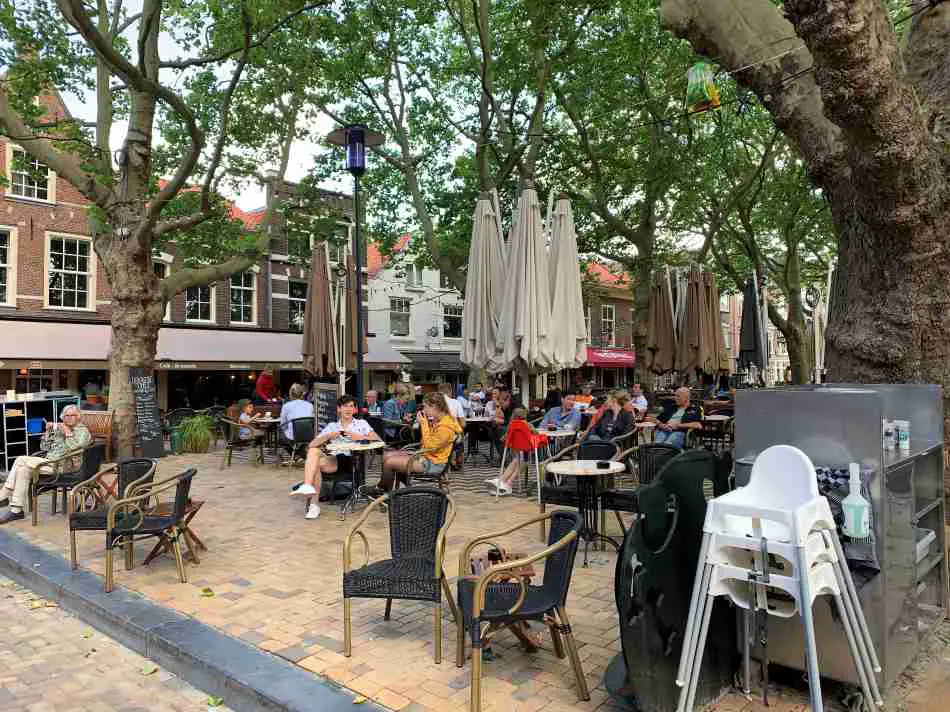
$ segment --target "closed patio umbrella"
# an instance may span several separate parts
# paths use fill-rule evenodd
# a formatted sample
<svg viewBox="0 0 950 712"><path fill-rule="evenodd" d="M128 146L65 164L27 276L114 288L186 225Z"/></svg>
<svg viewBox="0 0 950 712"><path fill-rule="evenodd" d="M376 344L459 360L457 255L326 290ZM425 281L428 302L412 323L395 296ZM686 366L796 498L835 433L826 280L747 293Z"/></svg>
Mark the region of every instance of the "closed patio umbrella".
<svg viewBox="0 0 950 712"><path fill-rule="evenodd" d="M710 331L708 327L708 313L703 275L698 270L691 270L686 279L685 311L681 333L679 335L677 361L677 366L680 371L702 368L707 364L710 354L709 347Z"/></svg>
<svg viewBox="0 0 950 712"><path fill-rule="evenodd" d="M352 371L356 369L357 363L356 359L357 353L356 316L357 300L358 296L355 289L356 281L355 263L352 255L347 255L346 260L346 317L345 322L347 326L346 361L346 369ZM362 350L363 355L368 352L368 341L364 332Z"/></svg>
<svg viewBox="0 0 950 712"><path fill-rule="evenodd" d="M758 291L753 279L748 279L743 290L743 300L739 343L738 364L741 369L747 370L752 367L762 370L766 364L763 357L765 348L759 305Z"/></svg>
<svg viewBox="0 0 950 712"><path fill-rule="evenodd" d="M333 377L337 375L336 347L329 266L328 248L325 241L313 245L310 281L305 311L302 346L303 366L306 371L317 377Z"/></svg>
<svg viewBox="0 0 950 712"><path fill-rule="evenodd" d="M673 370L676 346L671 288L668 272L656 278L651 288L648 304L648 329L646 347L646 366L652 372L660 375Z"/></svg>
<svg viewBox="0 0 950 712"><path fill-rule="evenodd" d="M725 349L725 342L723 336L720 308L720 297L715 275L711 273L705 273L703 277L706 297L707 321L709 332L710 355L706 365L702 365L703 370L709 373L714 374L721 370L728 370L728 359Z"/></svg>
<svg viewBox="0 0 950 712"><path fill-rule="evenodd" d="M562 194L556 202L551 218L550 282L551 314L556 317L556 325L551 334L554 365L558 370L580 368L586 362L586 327L580 275L576 233L571 205L567 196Z"/></svg>
<svg viewBox="0 0 950 712"><path fill-rule="evenodd" d="M500 317L504 279L504 249L501 236L500 223L491 193L483 192L476 203L473 219L473 229L469 255L462 325L462 343L460 361L475 370L486 368L494 355L497 341L498 322Z"/></svg>
<svg viewBox="0 0 950 712"><path fill-rule="evenodd" d="M538 198L534 186L527 182L519 199L518 219L512 230L508 248L501 316L499 323L498 343L489 371L500 372L515 368L522 373L522 382L526 381L525 374L550 370L554 364L553 340L551 336L551 305L549 271Z"/></svg>

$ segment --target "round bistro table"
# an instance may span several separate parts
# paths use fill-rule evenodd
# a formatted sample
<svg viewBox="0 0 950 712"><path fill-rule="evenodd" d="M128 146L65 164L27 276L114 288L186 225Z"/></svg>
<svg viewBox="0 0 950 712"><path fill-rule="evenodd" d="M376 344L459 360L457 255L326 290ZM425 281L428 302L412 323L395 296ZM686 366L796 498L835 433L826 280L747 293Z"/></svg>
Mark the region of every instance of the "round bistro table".
<svg viewBox="0 0 950 712"><path fill-rule="evenodd" d="M326 446L327 453L334 455L350 455L353 461L351 469L352 481L352 491L350 496L344 503L338 515L341 520L345 519L347 512L355 511L361 500L371 501L370 497L363 492L362 488L365 484L365 457L366 453L385 448L387 444L381 440L370 441L363 443L339 439L331 441Z"/></svg>

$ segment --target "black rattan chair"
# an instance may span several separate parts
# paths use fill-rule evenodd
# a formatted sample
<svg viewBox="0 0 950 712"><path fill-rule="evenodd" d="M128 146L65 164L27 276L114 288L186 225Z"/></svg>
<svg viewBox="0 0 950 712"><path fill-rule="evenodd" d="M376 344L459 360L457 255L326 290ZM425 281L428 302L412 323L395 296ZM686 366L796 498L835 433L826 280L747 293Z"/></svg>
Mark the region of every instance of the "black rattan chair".
<svg viewBox="0 0 950 712"><path fill-rule="evenodd" d="M626 532L626 527L620 515L621 512L637 513L637 492L639 487L651 483L667 463L683 452L670 444L654 443L640 445L622 453L618 458L626 463L628 471L637 484L631 487L620 486L607 489L599 495L602 514L607 511L613 511L623 531Z"/></svg>
<svg viewBox="0 0 950 712"><path fill-rule="evenodd" d="M112 503L107 513L106 536L105 592L112 592L114 579L113 564L113 549L117 546L124 546L126 553L126 567L131 569L130 548L135 540L156 537L169 546L173 551L181 584L187 581L179 540L183 536L181 529L188 505L191 484L196 472L196 468L190 468L181 474L153 483L149 486L135 488L136 493ZM160 507L160 494L174 490L174 498L169 508Z"/></svg>
<svg viewBox="0 0 950 712"><path fill-rule="evenodd" d="M539 522L550 520L550 535L545 549L529 557L494 565L477 577L461 577L458 582L458 605L462 618L457 620L457 642L456 663L458 667L464 666L465 648L465 632L469 630L472 646L472 667L470 712L481 712L481 696L482 648L486 633L507 626L519 625L528 621L542 622L549 627L555 652L559 658L569 656L578 688L578 698L589 701L590 697L565 605L574 566L581 520L577 512L558 510L503 531L484 535L469 542L462 550L459 561L459 571L468 570L472 551L480 544L494 544L500 538ZM544 560L543 578L540 585L527 584L518 573L529 565ZM503 582L497 579L515 579Z"/></svg>
<svg viewBox="0 0 950 712"><path fill-rule="evenodd" d="M155 460L144 458L128 458L101 470L92 477L74 487L69 500L68 519L68 529L70 544L70 561L72 570L78 568L76 533L80 531L106 531L110 495L114 494L114 499L118 500L138 494L143 488L150 486L153 480L157 464ZM103 477L115 473L115 481L111 491L103 481ZM126 567L131 568L132 546L130 541L126 548Z"/></svg>
<svg viewBox="0 0 950 712"><path fill-rule="evenodd" d="M458 613L443 570L443 562L447 531L455 517L454 501L447 494L433 487L415 486L400 489L377 499L366 508L345 539L343 551L344 655L348 658L352 653L351 598L386 598L385 619L389 621L392 599L427 601L436 603L433 615L434 655L437 665L442 660L442 592L446 593L454 618L458 622ZM372 511L388 503L391 552L391 558L369 563L369 544L361 529ZM355 535L363 541L366 559L362 567L352 568L351 547Z"/></svg>
<svg viewBox="0 0 950 712"><path fill-rule="evenodd" d="M71 451L58 458L40 464L32 469L29 496L32 520L32 525L36 527L38 519L38 496L51 491L51 514L57 514L57 494L62 491L64 513L66 512L68 492L74 487L96 474L104 458L106 444L93 442L84 448ZM80 467L75 468L77 461Z"/></svg>
<svg viewBox="0 0 950 712"><path fill-rule="evenodd" d="M264 458L264 441L267 434L256 431L252 426L250 430L255 435L247 440L240 437L240 431L242 427L250 427L226 418L221 418L219 422L225 435L226 446L222 461L221 470L226 466L230 467L234 450L257 449L256 461L263 464Z"/></svg>
<svg viewBox="0 0 950 712"><path fill-rule="evenodd" d="M283 439L283 444L290 452L289 459L282 464L292 467L295 462L306 455L306 450L310 442L314 439L316 430L316 422L314 417L300 417L290 421L292 429L293 437L290 441ZM281 438L283 438L283 432L281 432Z"/></svg>

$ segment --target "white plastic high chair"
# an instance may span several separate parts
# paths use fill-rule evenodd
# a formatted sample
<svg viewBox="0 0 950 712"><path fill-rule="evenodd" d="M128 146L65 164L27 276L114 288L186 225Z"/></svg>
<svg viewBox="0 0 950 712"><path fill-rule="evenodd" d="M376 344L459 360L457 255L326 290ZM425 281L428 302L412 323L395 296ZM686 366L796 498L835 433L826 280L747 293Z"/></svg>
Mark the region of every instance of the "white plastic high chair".
<svg viewBox="0 0 950 712"><path fill-rule="evenodd" d="M823 710L812 609L815 597L825 594L834 597L866 700L882 705L875 673L881 670L837 534L828 502L818 491L814 467L806 454L791 446L777 444L757 456L748 485L709 501L676 684L682 687L677 712L692 710L714 598L726 595L748 615L754 609L778 617L801 616L804 633L812 712ZM746 634L743 646L746 690L749 686L749 640ZM774 592L782 591L793 599L777 606Z"/></svg>

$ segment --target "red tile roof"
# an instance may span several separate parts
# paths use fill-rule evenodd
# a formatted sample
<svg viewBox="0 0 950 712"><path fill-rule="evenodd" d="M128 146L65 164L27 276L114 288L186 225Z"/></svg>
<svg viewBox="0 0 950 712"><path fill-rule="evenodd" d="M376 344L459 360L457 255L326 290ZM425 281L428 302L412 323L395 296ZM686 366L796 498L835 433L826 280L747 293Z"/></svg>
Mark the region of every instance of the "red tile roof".
<svg viewBox="0 0 950 712"><path fill-rule="evenodd" d="M391 254L385 256L376 243L369 243L367 247L367 271L370 278L374 277L386 267L393 256L402 252L409 244L411 237L411 233L406 233L397 238L393 246Z"/></svg>
<svg viewBox="0 0 950 712"><path fill-rule="evenodd" d="M604 286L619 288L625 288L631 286L633 281L632 276L620 266L615 264L610 265L595 261L586 264L585 267L588 277L594 279Z"/></svg>
<svg viewBox="0 0 950 712"><path fill-rule="evenodd" d="M250 211L245 211L239 208L236 204L229 200L224 200L228 208L228 214L230 218L241 221L246 230L252 230L258 228L266 212L266 208L257 208ZM193 185L186 185L181 188L181 192L197 192L201 190L201 186ZM159 179L158 183L159 189L164 188L169 182L164 179Z"/></svg>

